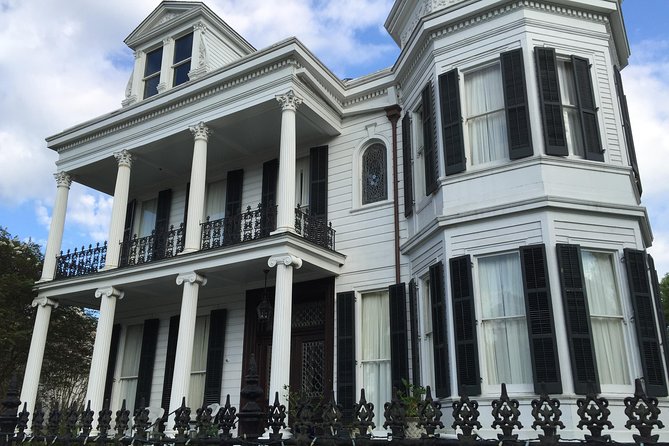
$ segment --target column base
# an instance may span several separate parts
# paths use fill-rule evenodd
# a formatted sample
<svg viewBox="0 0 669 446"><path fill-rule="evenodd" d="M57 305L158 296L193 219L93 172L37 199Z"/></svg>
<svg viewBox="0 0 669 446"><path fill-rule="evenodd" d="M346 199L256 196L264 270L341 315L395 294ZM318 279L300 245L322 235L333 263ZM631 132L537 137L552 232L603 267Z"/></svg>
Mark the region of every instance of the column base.
<svg viewBox="0 0 669 446"><path fill-rule="evenodd" d="M270 231L270 235L274 235L286 233L290 233L298 235L297 234L297 233L294 228L295 227L276 227L278 228L271 232Z"/></svg>

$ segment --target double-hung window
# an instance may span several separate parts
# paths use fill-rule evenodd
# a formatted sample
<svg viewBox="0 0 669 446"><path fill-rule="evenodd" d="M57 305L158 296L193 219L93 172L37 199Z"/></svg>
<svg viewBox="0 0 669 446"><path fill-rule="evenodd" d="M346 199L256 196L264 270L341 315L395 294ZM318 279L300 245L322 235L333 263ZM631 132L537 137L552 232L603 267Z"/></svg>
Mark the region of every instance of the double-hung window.
<svg viewBox="0 0 669 446"><path fill-rule="evenodd" d="M188 404L192 407L202 407L205 390L205 384L207 364L207 358L209 335L209 315L204 316L198 316L196 320L193 349L191 364L191 371L189 389Z"/></svg>
<svg viewBox="0 0 669 446"><path fill-rule="evenodd" d="M177 86L188 81L189 79L188 74L191 69L192 52L193 42L193 34L192 32L175 40L174 50L173 65L172 67L174 71L173 80L173 86Z"/></svg>
<svg viewBox="0 0 669 446"><path fill-rule="evenodd" d="M154 95L158 94L158 85L160 81L160 75L162 62L163 46L147 53L146 56L143 82L144 80L144 93L143 98L145 99Z"/></svg>
<svg viewBox="0 0 669 446"><path fill-rule="evenodd" d="M125 339L119 379L119 407L121 401L126 400L126 408L132 411L134 409L138 380L141 353L143 324L127 326L125 335Z"/></svg>

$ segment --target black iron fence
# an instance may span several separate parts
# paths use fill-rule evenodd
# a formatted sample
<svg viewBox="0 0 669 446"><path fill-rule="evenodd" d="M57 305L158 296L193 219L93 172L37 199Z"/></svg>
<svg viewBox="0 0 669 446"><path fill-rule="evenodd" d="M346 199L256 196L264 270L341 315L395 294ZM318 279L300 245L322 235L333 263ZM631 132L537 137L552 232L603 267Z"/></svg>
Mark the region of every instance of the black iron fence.
<svg viewBox="0 0 669 446"><path fill-rule="evenodd" d="M183 251L184 243L185 227L184 223L180 223L176 228L173 224L165 231L159 231L153 230L149 236L140 237L136 234L128 240L121 241L121 253L119 266L122 267L141 264L172 257Z"/></svg>
<svg viewBox="0 0 669 446"><path fill-rule="evenodd" d="M94 246L90 244L87 250L83 245L80 250L74 249L72 253L68 248L66 253L61 252L56 261L56 266L55 279L61 279L86 275L94 273L102 269L105 265L107 249L107 241L102 244L98 243Z"/></svg>
<svg viewBox="0 0 669 446"><path fill-rule="evenodd" d="M304 238L318 245L331 250L335 250L335 231L332 227L332 223L328 223L324 220L304 212L299 205L298 205L295 211L295 231Z"/></svg>
<svg viewBox="0 0 669 446"><path fill-rule="evenodd" d="M277 206L273 205L264 205L260 202L255 210L248 206L246 212L236 215L230 216L215 220L211 220L208 216L205 222L201 224L202 228L201 235L201 249L205 250L228 246L269 236L276 227Z"/></svg>

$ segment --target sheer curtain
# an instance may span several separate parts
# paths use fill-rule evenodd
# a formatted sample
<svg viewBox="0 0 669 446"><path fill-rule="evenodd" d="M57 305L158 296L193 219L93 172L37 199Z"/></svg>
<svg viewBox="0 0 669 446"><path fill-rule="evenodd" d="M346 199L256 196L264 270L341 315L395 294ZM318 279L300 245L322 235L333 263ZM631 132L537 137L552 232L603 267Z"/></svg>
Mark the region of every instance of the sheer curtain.
<svg viewBox="0 0 669 446"><path fill-rule="evenodd" d="M532 383L531 361L525 312L525 306L519 253L510 253L477 259L482 312L482 330L487 370L488 384L527 384Z"/></svg>
<svg viewBox="0 0 669 446"><path fill-rule="evenodd" d="M508 145L503 93L500 66L496 64L467 74L465 78L465 95L467 115L467 124L471 149L472 164L480 164L508 158Z"/></svg>
<svg viewBox="0 0 669 446"><path fill-rule="evenodd" d="M630 380L625 351L625 345L622 308L616 282L612 255L608 253L596 252L582 250L582 259L590 316L596 360L601 384L629 384Z"/></svg>
<svg viewBox="0 0 669 446"><path fill-rule="evenodd" d="M367 401L372 402L375 408L375 414L383 414L383 406L385 402L390 401L391 391L390 335L389 320L389 301L387 291L362 295L361 324L362 352L363 386L365 390Z"/></svg>
<svg viewBox="0 0 669 446"><path fill-rule="evenodd" d="M208 345L209 323L209 316L199 316L196 320L195 332L194 337L193 354L191 364L191 374L189 388L189 393L187 403L191 408L198 408L202 406L204 399L204 390L206 374L206 366Z"/></svg>
<svg viewBox="0 0 669 446"><path fill-rule="evenodd" d="M131 325L126 328L126 332L121 369L119 380L120 387L119 404L119 408L124 398L126 401L126 408L132 412L134 408L137 385L142 339L143 325Z"/></svg>
<svg viewBox="0 0 669 446"><path fill-rule="evenodd" d="M145 237L151 235L151 233L155 228L157 209L157 199L153 199L142 202L140 224L138 232L138 237Z"/></svg>
<svg viewBox="0 0 669 446"><path fill-rule="evenodd" d="M572 65L570 61L560 60L557 65L560 88L561 99L563 106L563 115L565 126L565 132L568 146L572 154L578 156L584 157L584 145L578 109L578 102Z"/></svg>
<svg viewBox="0 0 669 446"><path fill-rule="evenodd" d="M225 189L226 181L217 181L209 184L207 190L206 212L205 219L208 215L210 221L218 220L224 217L225 201Z"/></svg>

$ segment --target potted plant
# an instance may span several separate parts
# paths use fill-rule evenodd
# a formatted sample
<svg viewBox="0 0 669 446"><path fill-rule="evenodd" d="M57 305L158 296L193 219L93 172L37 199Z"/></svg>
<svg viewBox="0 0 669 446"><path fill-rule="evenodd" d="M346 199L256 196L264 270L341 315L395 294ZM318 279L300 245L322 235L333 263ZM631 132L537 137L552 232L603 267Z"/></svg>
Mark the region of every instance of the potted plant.
<svg viewBox="0 0 669 446"><path fill-rule="evenodd" d="M427 390L421 385L409 383L407 379L402 379L403 388L397 392L400 400L404 406L407 425L406 434L407 438L420 438L423 429L418 427L419 419L419 407Z"/></svg>

